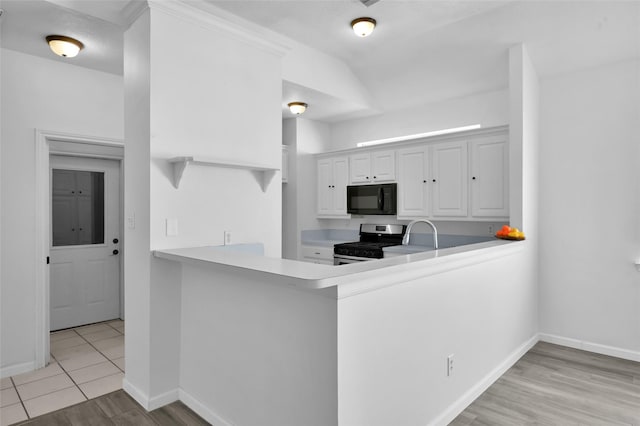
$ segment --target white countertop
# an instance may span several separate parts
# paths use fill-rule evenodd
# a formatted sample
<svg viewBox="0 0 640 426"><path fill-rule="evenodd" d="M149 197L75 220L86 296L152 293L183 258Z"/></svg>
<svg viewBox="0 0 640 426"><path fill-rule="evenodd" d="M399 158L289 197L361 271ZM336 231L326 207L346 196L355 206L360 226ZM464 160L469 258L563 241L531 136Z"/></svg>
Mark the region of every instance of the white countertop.
<svg viewBox="0 0 640 426"><path fill-rule="evenodd" d="M419 276L424 276L458 268L463 265L482 262L489 259L514 253L522 249L524 242L513 242L501 240L487 242L368 261L338 266L324 265L285 259L268 257L247 253L230 252L211 247L199 247L159 250L154 250L153 255L158 258L203 266L221 267L229 269L236 273L260 274L267 281L299 287L305 289L323 289L337 286L342 288L338 295L362 291L353 287L356 283L367 283L363 286L370 289L406 281Z"/></svg>

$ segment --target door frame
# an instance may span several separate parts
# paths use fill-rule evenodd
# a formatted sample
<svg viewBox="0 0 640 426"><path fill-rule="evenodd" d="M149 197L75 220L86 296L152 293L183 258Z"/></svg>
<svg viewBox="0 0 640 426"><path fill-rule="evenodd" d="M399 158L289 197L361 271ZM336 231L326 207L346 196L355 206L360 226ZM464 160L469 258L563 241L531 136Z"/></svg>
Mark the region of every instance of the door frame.
<svg viewBox="0 0 640 426"><path fill-rule="evenodd" d="M35 129L35 182L36 186L35 197L35 234L36 238L35 245L36 249L34 262L36 275L35 280L35 368L42 368L50 361L50 282L49 265L46 260L50 255L50 183L49 156L53 154L80 157L107 159L119 161L120 165L120 234L123 248L124 244L124 144L122 140L42 130ZM124 256L120 263L120 309L121 317L124 312L124 305L123 301L124 289L123 270Z"/></svg>

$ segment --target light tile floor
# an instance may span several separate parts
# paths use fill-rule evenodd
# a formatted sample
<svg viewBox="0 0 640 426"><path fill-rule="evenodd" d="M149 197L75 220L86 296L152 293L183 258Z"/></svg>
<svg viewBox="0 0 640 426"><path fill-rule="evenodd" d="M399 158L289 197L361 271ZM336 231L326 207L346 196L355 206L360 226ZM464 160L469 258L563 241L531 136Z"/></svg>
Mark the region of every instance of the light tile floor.
<svg viewBox="0 0 640 426"><path fill-rule="evenodd" d="M121 388L124 375L124 321L115 320L50 333L51 362L46 367L32 372L2 379L0 399L0 426L4 426L25 420L103 395Z"/></svg>

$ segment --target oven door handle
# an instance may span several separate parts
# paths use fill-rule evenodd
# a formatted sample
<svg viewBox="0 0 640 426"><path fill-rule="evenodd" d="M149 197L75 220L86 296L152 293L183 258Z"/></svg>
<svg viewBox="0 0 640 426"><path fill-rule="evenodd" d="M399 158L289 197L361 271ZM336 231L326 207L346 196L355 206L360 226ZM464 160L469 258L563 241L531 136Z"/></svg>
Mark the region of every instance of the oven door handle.
<svg viewBox="0 0 640 426"><path fill-rule="evenodd" d="M383 188L379 187L381 188L378 188L378 211L383 211L384 209L384 199Z"/></svg>

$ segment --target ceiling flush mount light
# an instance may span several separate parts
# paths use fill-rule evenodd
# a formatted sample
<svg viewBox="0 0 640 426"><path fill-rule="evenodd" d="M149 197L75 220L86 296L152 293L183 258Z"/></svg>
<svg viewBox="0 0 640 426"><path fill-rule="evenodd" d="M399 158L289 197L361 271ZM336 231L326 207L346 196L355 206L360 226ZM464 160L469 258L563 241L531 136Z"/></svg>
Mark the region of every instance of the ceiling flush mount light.
<svg viewBox="0 0 640 426"><path fill-rule="evenodd" d="M306 103L300 102L291 102L287 104L291 112L292 113L298 115L299 115L305 112L308 106Z"/></svg>
<svg viewBox="0 0 640 426"><path fill-rule="evenodd" d="M81 42L77 40L70 37L58 35L50 35L46 37L46 39L52 51L58 55L64 57L75 57L84 46Z"/></svg>
<svg viewBox="0 0 640 426"><path fill-rule="evenodd" d="M351 26L353 29L355 34L360 37L365 37L370 35L373 31L376 25L376 20L372 18L366 17L363 17L355 19L351 22Z"/></svg>

